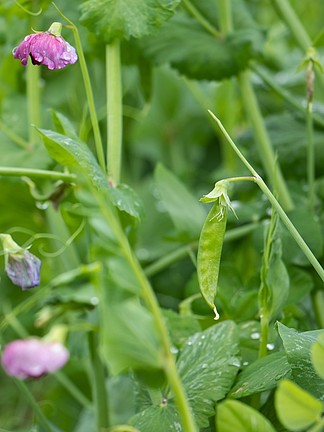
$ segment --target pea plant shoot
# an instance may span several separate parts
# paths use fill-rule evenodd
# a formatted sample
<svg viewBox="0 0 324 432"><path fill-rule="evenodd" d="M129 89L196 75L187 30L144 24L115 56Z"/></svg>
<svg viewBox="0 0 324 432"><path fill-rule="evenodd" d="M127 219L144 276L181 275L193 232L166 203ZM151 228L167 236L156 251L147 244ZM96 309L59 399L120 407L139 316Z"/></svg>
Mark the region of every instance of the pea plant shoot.
<svg viewBox="0 0 324 432"><path fill-rule="evenodd" d="M324 230L323 69L321 62L323 53L322 2L293 6L289 0L254 2L246 0L132 0L71 0L10 0L0 3L0 145L1 219L0 240L2 261L0 316L2 393L9 396L0 400L0 430L61 432L235 432L324 431L324 262L323 234Z"/></svg>

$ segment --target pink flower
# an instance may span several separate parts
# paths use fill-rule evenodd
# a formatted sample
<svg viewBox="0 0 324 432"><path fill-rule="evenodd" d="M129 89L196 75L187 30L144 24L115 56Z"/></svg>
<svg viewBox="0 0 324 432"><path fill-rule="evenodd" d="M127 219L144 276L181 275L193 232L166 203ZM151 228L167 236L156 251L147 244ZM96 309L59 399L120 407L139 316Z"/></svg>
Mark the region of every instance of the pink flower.
<svg viewBox="0 0 324 432"><path fill-rule="evenodd" d="M8 344L4 349L2 357L2 365L8 375L21 379L32 378L38 378L49 373L53 373L65 365L69 358L69 352L60 342L45 342L40 339L32 338L30 339L16 340Z"/></svg>
<svg viewBox="0 0 324 432"><path fill-rule="evenodd" d="M63 25L59 23L53 23L47 32L42 32L26 36L22 43L12 51L15 59L20 59L23 66L26 66L30 55L31 60L34 65L46 65L50 70L61 69L65 67L69 64L73 64L77 61L78 57L74 48L67 42L64 39L60 34Z"/></svg>

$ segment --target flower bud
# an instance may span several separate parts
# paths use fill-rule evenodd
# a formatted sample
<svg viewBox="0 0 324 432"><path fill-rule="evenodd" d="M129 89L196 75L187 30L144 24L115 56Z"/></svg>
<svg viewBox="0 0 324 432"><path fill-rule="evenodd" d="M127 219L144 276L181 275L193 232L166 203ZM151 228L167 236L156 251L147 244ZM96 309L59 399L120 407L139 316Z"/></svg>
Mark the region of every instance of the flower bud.
<svg viewBox="0 0 324 432"><path fill-rule="evenodd" d="M40 284L40 274L41 260L26 249L22 248L16 243L15 243L10 235L6 234L0 234L0 238L2 241L5 257L5 269L8 276L15 285L20 286L24 291Z"/></svg>

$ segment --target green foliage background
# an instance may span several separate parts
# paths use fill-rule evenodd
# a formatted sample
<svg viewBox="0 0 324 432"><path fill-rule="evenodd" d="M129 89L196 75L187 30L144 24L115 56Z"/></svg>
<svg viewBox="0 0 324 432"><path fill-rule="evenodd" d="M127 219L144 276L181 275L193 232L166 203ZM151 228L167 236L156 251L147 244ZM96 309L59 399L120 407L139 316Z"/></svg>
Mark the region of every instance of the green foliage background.
<svg viewBox="0 0 324 432"><path fill-rule="evenodd" d="M316 72L313 108L315 165L315 206L309 210L307 184L306 69L298 69L306 54L275 8L275 1L232 0L233 31L227 34L222 21L221 1L134 1L134 10L127 8L122 0L56 1L62 12L78 26L92 83L102 138L107 140L106 108L105 44L121 39L123 98L123 126L122 183L116 189L109 186L94 157L95 146L79 64L54 72L40 66L41 130L30 143L30 108L26 95L26 71L12 55L12 51L32 29L45 32L53 21L62 20L49 1L20 1L26 10L43 10L39 16L29 15L12 0L4 0L0 5L0 166L76 172L77 182L63 186L53 180L0 175L0 231L10 233L19 245L32 245L31 251L42 259L42 285L28 292L20 292L1 271L0 310L1 345L26 334L43 336L56 324L64 324L69 332L66 342L72 357L63 372L88 400L93 400L89 334L98 329L99 339L95 344L106 368L113 374L105 381L109 392L109 412L112 425L127 423L142 431L175 431L180 421L174 397L161 370L164 361L148 308L139 299L141 290L104 215L104 199L112 203L131 246L152 285L172 341L179 373L201 431L226 431L226 417L242 410L249 419L252 414L228 400L228 396L258 409L267 419L257 417L258 430L285 430L277 417L273 398L278 381L287 377L318 399L323 400L323 380L315 373L310 358L311 345L323 331L323 283L282 224L278 223L267 258L265 240L272 208L254 182L235 183L229 194L238 218L229 213L216 302L222 320L215 324L211 312L200 296L195 264L199 234L209 207L198 201L222 178L246 175L247 170L232 151L209 116L208 108L216 114L252 165L276 192L277 176L270 177L250 122L249 109L240 92L240 77L248 71L269 137L294 205L287 213L317 258L323 265L324 199L324 77ZM61 431L90 432L97 430L94 411L74 398L60 380L50 376L27 384L49 420ZM1 370L0 430L41 431L32 411L10 378ZM306 2L290 1L322 60L324 54L323 1ZM259 358L261 293L270 295L268 349L267 357ZM73 32L64 28L63 36L74 46ZM209 33L197 16L207 21L216 34ZM162 396L170 399L166 411L160 406ZM91 268L93 262L100 262L104 271ZM17 137L32 145L22 148ZM198 12L194 17L188 4ZM84 180L91 176L91 186Z"/></svg>

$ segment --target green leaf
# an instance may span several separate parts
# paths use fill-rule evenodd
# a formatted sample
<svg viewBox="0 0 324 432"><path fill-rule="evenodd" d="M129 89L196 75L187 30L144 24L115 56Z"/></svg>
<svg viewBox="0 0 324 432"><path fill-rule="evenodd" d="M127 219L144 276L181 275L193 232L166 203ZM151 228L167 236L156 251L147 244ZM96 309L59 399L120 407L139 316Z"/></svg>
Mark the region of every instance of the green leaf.
<svg viewBox="0 0 324 432"><path fill-rule="evenodd" d="M185 234L194 239L198 237L200 230L206 216L205 211L198 201L187 189L180 180L160 163L156 166L155 175L155 179L161 195L163 203L167 210L177 230L181 234Z"/></svg>
<svg viewBox="0 0 324 432"><path fill-rule="evenodd" d="M162 403L162 394L161 397L161 403L159 406L155 405L148 408L142 411L133 417L129 422L129 424L135 426L139 431L144 432L180 432L183 430L181 424L179 415L177 410L173 402L169 403Z"/></svg>
<svg viewBox="0 0 324 432"><path fill-rule="evenodd" d="M90 150L83 142L72 139L66 136L50 130L39 129L39 131L42 136L44 144L51 157L62 165L77 171L81 171L87 175L87 176L98 189L108 189L108 183L103 173L94 156Z"/></svg>
<svg viewBox="0 0 324 432"><path fill-rule="evenodd" d="M290 281L290 285L289 294L285 304L290 305L294 305L303 300L306 296L306 295L310 293L314 286L314 281L311 274L304 270L297 267L289 267L288 269Z"/></svg>
<svg viewBox="0 0 324 432"><path fill-rule="evenodd" d="M319 420L320 416L323 411L323 404L312 396L312 395L302 389L292 382L287 380L280 381L280 383L276 392L275 399L275 406L280 422L288 429L294 431L300 431L312 425L315 421Z"/></svg>
<svg viewBox="0 0 324 432"><path fill-rule="evenodd" d="M208 426L208 418L213 415L215 402L225 397L231 387L237 373L240 363L237 357L238 349L238 342L235 324L230 321L226 321L205 330L190 337L180 354L177 363L177 367L189 401L193 410L198 426L201 427Z"/></svg>
<svg viewBox="0 0 324 432"><path fill-rule="evenodd" d="M104 42L109 43L116 38L121 39L128 39L131 37L139 38L152 32L159 27L172 16L176 8L181 0L133 0L130 2L123 0L87 0L81 6L81 21L89 30L94 32Z"/></svg>
<svg viewBox="0 0 324 432"><path fill-rule="evenodd" d="M267 277L267 284L271 292L271 306L269 312L272 318L279 312L280 312L288 297L289 293L289 276L286 268L281 258L282 253L281 242L280 238L276 238L272 243L270 260L268 272Z"/></svg>
<svg viewBox="0 0 324 432"><path fill-rule="evenodd" d="M324 380L324 333L319 336L317 341L312 345L311 350L311 358L314 368L319 376Z"/></svg>
<svg viewBox="0 0 324 432"><path fill-rule="evenodd" d="M123 301L114 302L108 296L101 306L101 317L102 321L100 351L113 376L132 369L144 368L153 369L159 369L162 365L162 359L159 340L155 328L151 314L142 306L136 298L130 298Z"/></svg>
<svg viewBox="0 0 324 432"><path fill-rule="evenodd" d="M76 132L75 128L67 117L61 113L58 112L53 109L52 108L51 112L54 125L57 132L61 134L69 137L79 142L79 138Z"/></svg>
<svg viewBox="0 0 324 432"><path fill-rule="evenodd" d="M275 431L268 419L253 408L241 402L232 400L226 400L217 406L216 428L218 432L261 432L275 432Z"/></svg>
<svg viewBox="0 0 324 432"><path fill-rule="evenodd" d="M324 330L307 331L303 333L299 333L295 330L287 327L280 323L278 323L278 331L283 343L284 348L290 365L292 370L292 376L295 382L304 389L320 399L324 401L324 381L319 379L318 376L314 370L311 359L311 347L316 342L318 337L324 333Z"/></svg>
<svg viewBox="0 0 324 432"><path fill-rule="evenodd" d="M164 309L166 310L162 310L170 335L171 341L176 347L180 347L188 337L195 333L199 332L201 329L197 319L193 316L188 316L180 315L169 308L168 310Z"/></svg>
<svg viewBox="0 0 324 432"><path fill-rule="evenodd" d="M162 27L159 31L140 42L145 55L152 59L157 64L168 63L181 73L190 78L196 79L221 80L237 74L246 68L250 59L256 56L261 46L261 41L259 32L252 28L239 30L222 39L217 39L212 35L208 33L192 18L178 14Z"/></svg>
<svg viewBox="0 0 324 432"><path fill-rule="evenodd" d="M248 366L240 373L236 382L229 395L234 398L240 398L265 391L275 388L279 380L283 378L290 377L291 369L284 351L271 354L263 358L257 360Z"/></svg>
<svg viewBox="0 0 324 432"><path fill-rule="evenodd" d="M322 227L320 221L314 218L314 216L305 208L297 208L289 213L289 217L299 232L314 254L318 258L322 257L324 244L323 242ZM309 265L309 262L295 241L291 241L291 236L285 229L282 236L283 246L283 256L286 261L298 265Z"/></svg>
<svg viewBox="0 0 324 432"><path fill-rule="evenodd" d="M93 185L98 189L107 191L110 201L120 210L125 212L138 219L142 217L143 212L141 203L137 195L128 185L120 184L113 188L108 182L93 154L87 146L82 142L50 130L38 129L42 136L45 147L52 158L62 165L67 167L74 171L82 173L84 179L90 179ZM57 117L60 121L61 127L68 127L61 117Z"/></svg>

